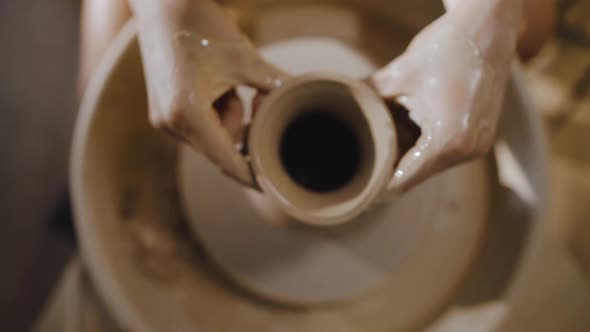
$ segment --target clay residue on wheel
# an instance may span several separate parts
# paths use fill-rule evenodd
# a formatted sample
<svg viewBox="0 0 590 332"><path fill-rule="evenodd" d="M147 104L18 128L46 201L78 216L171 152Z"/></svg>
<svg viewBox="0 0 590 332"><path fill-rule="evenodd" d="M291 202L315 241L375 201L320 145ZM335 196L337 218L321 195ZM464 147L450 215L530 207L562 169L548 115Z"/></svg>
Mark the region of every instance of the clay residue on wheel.
<svg viewBox="0 0 590 332"><path fill-rule="evenodd" d="M139 269L149 278L155 281L168 283L178 278L182 273L181 266L185 264L185 260L196 252L191 245L191 241L186 230L176 186L176 145L165 137L150 130L135 132L128 137L132 141L142 142L133 145L134 149L127 153L123 162L125 169L121 173L121 194L118 200L120 218L133 243L131 243L133 258Z"/></svg>

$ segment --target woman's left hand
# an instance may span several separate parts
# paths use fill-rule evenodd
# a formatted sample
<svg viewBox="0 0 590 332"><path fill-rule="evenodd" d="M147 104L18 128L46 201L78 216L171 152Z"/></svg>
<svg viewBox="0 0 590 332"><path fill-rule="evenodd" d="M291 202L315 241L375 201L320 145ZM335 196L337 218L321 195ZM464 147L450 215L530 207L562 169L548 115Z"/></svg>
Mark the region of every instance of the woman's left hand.
<svg viewBox="0 0 590 332"><path fill-rule="evenodd" d="M393 99L409 110L410 118L421 128L421 135L415 145L401 159L388 188L393 192L406 191L433 175L450 167L485 155L492 147L508 81L518 33L517 13L506 13L504 9L520 12L519 0L493 0L492 2L512 1L512 8L494 8L487 23L481 17L469 16L468 8L449 11L418 34L401 56L373 75L370 81L384 98Z"/></svg>

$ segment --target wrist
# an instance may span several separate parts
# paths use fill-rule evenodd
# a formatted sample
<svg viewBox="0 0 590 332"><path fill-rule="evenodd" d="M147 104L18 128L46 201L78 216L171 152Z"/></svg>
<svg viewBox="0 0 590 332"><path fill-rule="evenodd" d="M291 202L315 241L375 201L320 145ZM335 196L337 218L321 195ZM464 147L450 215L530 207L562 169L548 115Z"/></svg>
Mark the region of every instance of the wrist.
<svg viewBox="0 0 590 332"><path fill-rule="evenodd" d="M469 0L461 0L459 5L456 5L449 10L448 14L453 24L469 38L478 49L482 58L492 61L504 60L508 57L511 58L515 50L518 37L522 21L523 6L524 0L481 0L477 1Z"/></svg>

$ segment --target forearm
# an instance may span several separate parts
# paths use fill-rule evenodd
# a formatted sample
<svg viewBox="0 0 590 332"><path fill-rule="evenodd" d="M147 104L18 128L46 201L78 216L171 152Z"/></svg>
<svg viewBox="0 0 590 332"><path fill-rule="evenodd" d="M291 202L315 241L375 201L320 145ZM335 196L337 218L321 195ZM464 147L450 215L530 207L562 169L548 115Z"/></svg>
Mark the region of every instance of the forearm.
<svg viewBox="0 0 590 332"><path fill-rule="evenodd" d="M146 26L161 30L163 28L171 33L175 33L181 31L196 32L200 34L206 34L208 38L222 38L227 40L229 36L235 36L236 41L241 36L238 30L232 25L220 25L218 18L226 15L223 8L213 0L128 0L140 28Z"/></svg>
<svg viewBox="0 0 590 332"><path fill-rule="evenodd" d="M508 60L507 57L512 55L516 47L522 20L524 0L448 0L444 2L458 29L465 32L478 49L483 58L494 60Z"/></svg>
<svg viewBox="0 0 590 332"><path fill-rule="evenodd" d="M128 0L129 5L132 10L136 20L144 21L158 18L167 17L172 19L175 18L180 17L190 4L191 1L185 0Z"/></svg>
<svg viewBox="0 0 590 332"><path fill-rule="evenodd" d="M447 10L460 13L460 15L474 19L479 19L484 22L497 22L501 20L512 23L522 20L522 10L525 3L530 3L532 0L443 0L444 4Z"/></svg>
<svg viewBox="0 0 590 332"><path fill-rule="evenodd" d="M86 0L82 2L80 28L80 70L79 85L81 93L84 89L87 81L102 57L108 46L131 16L127 4L127 0Z"/></svg>

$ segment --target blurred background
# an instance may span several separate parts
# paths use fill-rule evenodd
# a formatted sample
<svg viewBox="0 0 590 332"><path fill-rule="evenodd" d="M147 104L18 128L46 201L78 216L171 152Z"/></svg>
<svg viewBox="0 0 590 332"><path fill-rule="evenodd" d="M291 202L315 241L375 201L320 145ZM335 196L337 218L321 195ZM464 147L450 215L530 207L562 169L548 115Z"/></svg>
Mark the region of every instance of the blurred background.
<svg viewBox="0 0 590 332"><path fill-rule="evenodd" d="M0 259L2 265L0 272L0 331L28 331L44 302L59 276L64 264L72 253L75 246L68 221L69 215L67 188L68 158L71 134L76 114L77 96L78 44L80 3L74 0L0 0L0 149L2 153L0 160Z"/></svg>
<svg viewBox="0 0 590 332"><path fill-rule="evenodd" d="M67 181L70 140L78 102L77 82L80 2L75 0L0 0L0 148L2 152L0 159L0 254L0 331L25 331L29 330L52 289L69 257L75 254L76 245L71 224ZM573 230L579 229L577 225L588 222L590 193L590 177L590 151L587 147L590 131L590 0L562 0L559 4L559 18L556 40L552 41L535 61L527 66L527 78L534 103L546 119L554 168L553 176L557 186L554 190L569 198L560 213L563 218L569 218L568 226ZM590 250L580 241L573 241L572 254L582 260L590 261ZM580 232L565 230L566 236L576 237ZM581 143L587 148L579 149Z"/></svg>

